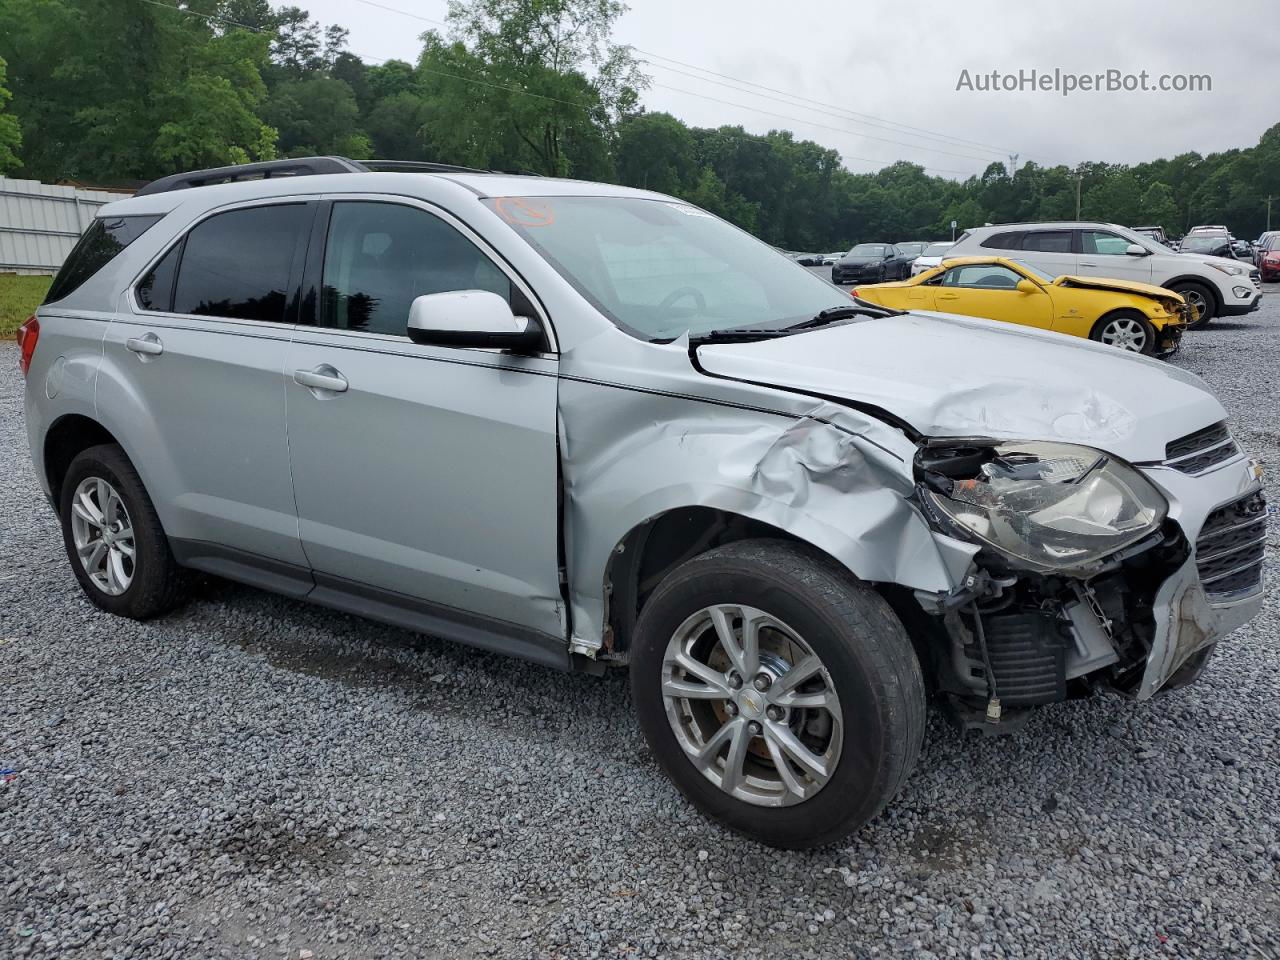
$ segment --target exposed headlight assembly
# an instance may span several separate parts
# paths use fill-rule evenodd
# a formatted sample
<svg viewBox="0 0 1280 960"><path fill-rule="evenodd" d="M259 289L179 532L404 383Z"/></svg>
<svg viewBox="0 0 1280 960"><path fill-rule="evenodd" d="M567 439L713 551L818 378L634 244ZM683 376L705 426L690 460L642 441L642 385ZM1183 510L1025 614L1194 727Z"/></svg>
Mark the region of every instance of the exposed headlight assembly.
<svg viewBox="0 0 1280 960"><path fill-rule="evenodd" d="M1241 275L1247 271L1242 267L1231 265L1222 265L1216 264L1209 264L1211 267L1231 276Z"/></svg>
<svg viewBox="0 0 1280 960"><path fill-rule="evenodd" d="M916 463L922 476L922 499L961 536L987 545L1019 566L1050 573L1082 572L1100 560L1140 540L1160 528L1169 507L1163 495L1139 471L1101 451L1077 445L1035 441L1012 441L989 445L971 445L926 449Z"/></svg>

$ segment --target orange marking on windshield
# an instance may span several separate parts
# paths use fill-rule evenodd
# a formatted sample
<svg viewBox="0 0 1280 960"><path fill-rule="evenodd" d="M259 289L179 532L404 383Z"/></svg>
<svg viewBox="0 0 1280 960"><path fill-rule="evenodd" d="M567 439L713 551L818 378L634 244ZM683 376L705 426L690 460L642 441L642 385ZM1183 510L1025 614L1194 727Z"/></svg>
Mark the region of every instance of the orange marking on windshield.
<svg viewBox="0 0 1280 960"><path fill-rule="evenodd" d="M495 200L495 207L504 220L513 225L527 228L549 226L555 222L555 213L548 205L536 205L518 197L502 197Z"/></svg>

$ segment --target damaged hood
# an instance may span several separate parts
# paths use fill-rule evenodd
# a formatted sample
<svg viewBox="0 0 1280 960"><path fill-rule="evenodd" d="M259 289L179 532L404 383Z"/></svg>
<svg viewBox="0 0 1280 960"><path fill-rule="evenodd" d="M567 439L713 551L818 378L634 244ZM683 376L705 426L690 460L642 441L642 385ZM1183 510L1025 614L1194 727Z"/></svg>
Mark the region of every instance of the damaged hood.
<svg viewBox="0 0 1280 960"><path fill-rule="evenodd" d="M1167 442L1227 418L1226 411L1198 377L1161 362L1089 341L973 318L928 311L857 321L778 338L745 343L701 345L697 349L698 363L709 374L839 399L880 408L927 436L983 436L1001 439L1059 440L1098 447L1134 463L1163 461Z"/></svg>
<svg viewBox="0 0 1280 960"><path fill-rule="evenodd" d="M1053 282L1054 286L1077 288L1084 288L1137 294L1160 300L1172 300L1183 302L1181 295L1162 287L1146 283L1088 276L1063 275L1057 277Z"/></svg>

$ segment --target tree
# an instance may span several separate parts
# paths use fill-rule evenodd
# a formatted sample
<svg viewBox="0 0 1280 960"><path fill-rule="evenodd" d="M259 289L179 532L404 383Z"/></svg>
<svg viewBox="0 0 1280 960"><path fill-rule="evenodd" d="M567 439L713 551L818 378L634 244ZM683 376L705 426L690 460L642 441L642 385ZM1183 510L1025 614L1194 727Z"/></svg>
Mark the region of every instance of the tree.
<svg viewBox="0 0 1280 960"><path fill-rule="evenodd" d="M6 86L6 61L0 56L0 175L16 167L19 163L17 152L22 140L18 119L11 114L6 113L6 104L12 97Z"/></svg>
<svg viewBox="0 0 1280 960"><path fill-rule="evenodd" d="M272 92L263 107L264 119L279 131L279 148L283 156L340 155L359 158L370 156L371 148L368 138L358 127L358 107L350 87L342 81L319 73L311 73L299 79L282 82Z"/></svg>
<svg viewBox="0 0 1280 960"><path fill-rule="evenodd" d="M319 68L323 63L321 55L322 49L321 29L319 23L311 19L308 11L295 6L281 8L276 15L276 35L272 45L272 56L274 61L283 68L287 75L296 78Z"/></svg>

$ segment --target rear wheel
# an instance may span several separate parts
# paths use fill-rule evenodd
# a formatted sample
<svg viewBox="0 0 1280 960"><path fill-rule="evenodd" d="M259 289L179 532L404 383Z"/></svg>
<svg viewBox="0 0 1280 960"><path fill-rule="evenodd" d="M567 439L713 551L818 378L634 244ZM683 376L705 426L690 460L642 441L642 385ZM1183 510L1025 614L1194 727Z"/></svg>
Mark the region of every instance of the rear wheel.
<svg viewBox="0 0 1280 960"><path fill-rule="evenodd" d="M1133 352L1149 355L1154 351L1156 342L1156 332L1152 324L1139 313L1131 311L1119 311L1108 315L1099 320L1091 333L1091 338L1099 342Z"/></svg>
<svg viewBox="0 0 1280 960"><path fill-rule="evenodd" d="M136 619L146 619L166 612L183 599L187 578L174 559L155 509L134 467L118 444L90 447L74 457L61 483L60 511L66 551L76 577L89 600L107 612Z"/></svg>
<svg viewBox="0 0 1280 960"><path fill-rule="evenodd" d="M1208 288L1200 284L1192 282L1177 284L1169 288L1183 296L1192 309L1196 319L1188 325L1193 329L1202 327L1212 320L1216 311L1216 301Z"/></svg>
<svg viewBox="0 0 1280 960"><path fill-rule="evenodd" d="M839 840L877 815L900 788L918 757L925 721L925 693L920 667L903 627L881 597L824 556L787 541L756 540L731 544L694 558L668 575L649 598L638 622L631 654L631 685L641 726L657 759L682 792L705 813L736 830L776 847L804 848Z"/></svg>

